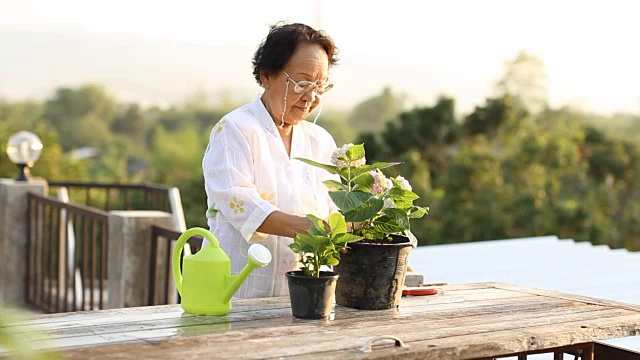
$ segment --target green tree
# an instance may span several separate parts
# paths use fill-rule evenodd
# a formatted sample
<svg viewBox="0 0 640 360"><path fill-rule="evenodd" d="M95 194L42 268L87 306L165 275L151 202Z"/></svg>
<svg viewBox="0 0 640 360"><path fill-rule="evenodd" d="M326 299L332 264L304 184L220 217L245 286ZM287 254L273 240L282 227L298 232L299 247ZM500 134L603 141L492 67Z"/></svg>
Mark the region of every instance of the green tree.
<svg viewBox="0 0 640 360"><path fill-rule="evenodd" d="M438 176L444 172L447 166L451 151L450 146L455 144L460 135L460 126L456 121L454 111L454 99L445 97L441 97L433 107L417 108L413 110L401 113L397 122L388 122L385 131L381 137L389 158L394 159L400 154L413 149L420 151L427 162L433 176Z"/></svg>
<svg viewBox="0 0 640 360"><path fill-rule="evenodd" d="M519 99L525 108L531 113L536 114L546 108L548 104L548 81L543 61L535 55L528 53L524 51L520 51L514 59L505 63L503 77L496 83L496 91L499 97L509 94Z"/></svg>
<svg viewBox="0 0 640 360"><path fill-rule="evenodd" d="M145 124L145 114L138 104L128 104L130 105L120 107L119 111L116 114L110 126L110 130L115 134L126 136L128 138L137 143L143 144L144 140Z"/></svg>
<svg viewBox="0 0 640 360"><path fill-rule="evenodd" d="M111 132L107 131L110 127L118 108L115 99L108 95L102 87L93 84L83 86L77 89L67 88L61 88L57 90L54 97L46 102L43 117L46 122L59 132L61 145L65 151L75 148L87 146L105 146L109 140L104 138L110 136Z"/></svg>
<svg viewBox="0 0 640 360"><path fill-rule="evenodd" d="M406 97L403 95L393 93L390 87L385 87L380 94L366 99L354 107L347 119L348 123L362 133L372 133L376 134L380 132L384 129L386 123L395 119L400 112L402 111Z"/></svg>
<svg viewBox="0 0 640 360"><path fill-rule="evenodd" d="M174 132L170 132L159 126L155 128L154 144L152 150L151 168L153 172L153 182L177 186L181 192L187 225L190 227L198 225L203 227L206 223L205 214L207 207L202 168L201 164L203 155L208 142L208 137L202 136L202 132L193 127L182 128Z"/></svg>
<svg viewBox="0 0 640 360"><path fill-rule="evenodd" d="M490 138L494 138L499 135L499 130L506 128L511 129L518 128L520 122L525 120L527 116L527 112L516 104L513 98L508 94L498 98L487 98L484 106L477 106L473 112L465 117L462 126L464 134L469 136L484 135Z"/></svg>
<svg viewBox="0 0 640 360"><path fill-rule="evenodd" d="M462 242L495 239L502 239L507 237L508 219L505 215L503 189L502 191L503 180L501 163L487 142L481 143L465 143L451 160L443 185L444 194L438 210L434 214L442 223L440 238L447 242Z"/></svg>
<svg viewBox="0 0 640 360"><path fill-rule="evenodd" d="M39 159L31 171L32 176L50 179L62 179L77 180L85 178L87 173L81 164L64 154L60 144L57 131L42 120L43 108L42 104L31 102L24 102L8 103L0 103L0 141L2 152L0 156L0 178L15 178L17 174L16 166L9 159L4 150L10 136L20 131L30 131L37 135L43 143L44 148Z"/></svg>
<svg viewBox="0 0 640 360"><path fill-rule="evenodd" d="M338 111L324 112L324 110L318 119L317 124L324 128L333 136L337 146L340 146L347 143L353 143L355 140L357 135L354 127L347 122L347 114L343 111ZM310 117L316 116L312 114Z"/></svg>

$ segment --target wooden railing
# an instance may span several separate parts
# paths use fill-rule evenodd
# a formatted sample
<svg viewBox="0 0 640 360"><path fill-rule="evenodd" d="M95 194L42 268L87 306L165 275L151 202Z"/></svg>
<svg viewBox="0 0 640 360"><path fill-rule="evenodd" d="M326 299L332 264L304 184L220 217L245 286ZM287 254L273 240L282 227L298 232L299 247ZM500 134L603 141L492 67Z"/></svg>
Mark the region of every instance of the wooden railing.
<svg viewBox="0 0 640 360"><path fill-rule="evenodd" d="M52 181L48 183L50 193L56 194L60 197L29 194L29 221L27 238L28 244L27 265L28 269L27 300L31 306L48 313L87 310L105 309L108 298L107 287L108 233L108 210L157 210L172 213L176 210L182 216L178 190L164 185L87 183ZM167 290L171 273L165 271L160 284L151 284L155 288L163 289L164 295L156 301L160 303L169 303ZM180 233L169 235L168 244L179 237ZM158 246L158 240L154 240L154 254L163 248ZM169 233L160 231L154 239L166 237ZM193 250L198 249L195 240L190 240ZM154 256L152 263L162 265Z"/></svg>
<svg viewBox="0 0 640 360"><path fill-rule="evenodd" d="M157 210L161 211L172 212L168 194L169 187L164 185L148 184L124 184L102 183L88 183L61 181L50 181L48 184L51 191L55 192L58 188L63 187L67 188L73 202L79 203L106 211L115 210Z"/></svg>
<svg viewBox="0 0 640 360"><path fill-rule="evenodd" d="M29 222L27 238L28 242L27 260L27 302L45 312L59 312L104 309L106 300L107 248L108 216L106 212L98 209L76 204L62 202L53 197L30 193L28 197L28 210Z"/></svg>

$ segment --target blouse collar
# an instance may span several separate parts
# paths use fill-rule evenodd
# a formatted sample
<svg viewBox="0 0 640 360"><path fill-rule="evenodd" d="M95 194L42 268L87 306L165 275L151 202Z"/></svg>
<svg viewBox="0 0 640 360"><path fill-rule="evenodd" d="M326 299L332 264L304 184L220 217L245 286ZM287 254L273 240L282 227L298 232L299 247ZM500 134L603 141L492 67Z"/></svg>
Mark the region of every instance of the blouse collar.
<svg viewBox="0 0 640 360"><path fill-rule="evenodd" d="M254 101L250 106L252 112L263 126L271 131L276 131L277 133L276 125L270 114L263 103L260 95L258 95Z"/></svg>

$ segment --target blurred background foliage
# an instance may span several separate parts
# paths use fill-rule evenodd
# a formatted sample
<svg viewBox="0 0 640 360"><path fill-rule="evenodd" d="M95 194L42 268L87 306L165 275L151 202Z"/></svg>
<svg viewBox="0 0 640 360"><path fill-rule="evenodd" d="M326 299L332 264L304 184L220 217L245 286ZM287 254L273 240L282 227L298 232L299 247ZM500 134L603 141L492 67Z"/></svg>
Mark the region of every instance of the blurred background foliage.
<svg viewBox="0 0 640 360"><path fill-rule="evenodd" d="M547 102L544 66L537 57L522 52L506 65L503 77L495 85L495 93L469 114L456 114L454 97L442 95L433 105L406 107L406 96L386 86L378 95L365 99L350 110L325 110L317 122L333 134L338 145L350 142L364 143L369 161L400 161L403 165L390 169L389 175L403 174L421 197L420 204L431 208L430 215L411 224L422 245L475 241L555 234L560 237L637 250L640 246L640 114L617 114L606 116L588 113L570 107L550 108ZM115 182L153 182L180 187L188 227L205 226L206 201L201 162L211 129L222 116L239 105L228 101L217 101L215 107L205 92L199 92L183 103L166 108L120 103L98 84L88 84L74 88L60 88L45 102L9 102L0 100L0 144L5 144L11 134L21 130L31 130L41 138L45 146L41 159L32 170L32 174L52 180ZM16 167L3 155L0 159L0 177L15 177Z"/></svg>
<svg viewBox="0 0 640 360"><path fill-rule="evenodd" d="M0 358L14 359L19 360L57 360L62 358L58 353L51 351L40 350L50 345L51 340L45 330L39 324L35 325L29 322L29 314L23 310L16 308L10 308L3 305L0 308ZM16 327L23 329L23 331L17 333L11 330Z"/></svg>

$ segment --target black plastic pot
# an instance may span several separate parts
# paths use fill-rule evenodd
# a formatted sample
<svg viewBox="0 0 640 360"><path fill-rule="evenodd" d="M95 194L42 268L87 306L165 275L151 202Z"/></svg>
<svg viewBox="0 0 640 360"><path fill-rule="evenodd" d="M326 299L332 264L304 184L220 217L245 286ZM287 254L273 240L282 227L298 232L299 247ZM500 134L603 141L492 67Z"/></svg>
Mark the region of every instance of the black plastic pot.
<svg viewBox="0 0 640 360"><path fill-rule="evenodd" d="M288 283L292 313L293 317L304 319L325 319L330 316L333 304L337 280L339 276L336 272L327 272L321 271L319 278L307 276L301 271L291 271L286 273L288 279Z"/></svg>
<svg viewBox="0 0 640 360"><path fill-rule="evenodd" d="M336 303L341 306L357 309L368 310L377 310L393 308L399 306L403 289L408 257L412 247L410 241L406 236L392 235L392 242L370 243L356 242L349 244L349 251L341 255L340 264L332 269L340 275L340 281L336 290Z"/></svg>

